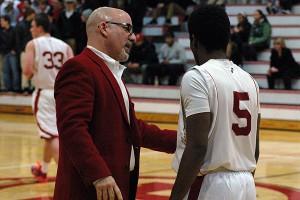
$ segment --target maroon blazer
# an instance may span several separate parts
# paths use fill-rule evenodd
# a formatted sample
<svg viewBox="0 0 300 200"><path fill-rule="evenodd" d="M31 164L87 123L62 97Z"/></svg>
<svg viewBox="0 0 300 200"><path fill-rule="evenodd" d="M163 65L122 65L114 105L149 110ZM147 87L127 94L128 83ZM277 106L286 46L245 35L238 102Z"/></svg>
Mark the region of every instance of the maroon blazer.
<svg viewBox="0 0 300 200"><path fill-rule="evenodd" d="M118 84L110 70L102 60L89 49L85 48L82 53L66 62L58 73L55 84L55 94L60 147L59 150L59 161L54 194L54 200L89 200L96 199L96 192L92 183L99 179L110 175L114 178L122 193L124 200L134 200L136 192L137 186L139 166L140 148L143 147L159 151L170 153L174 153L176 148L176 131L165 130L161 130L156 126L150 125L143 121L136 118L133 104L130 99L130 124L128 121L122 94ZM134 150L136 162L134 171L129 173L129 165L132 145L134 146Z"/></svg>

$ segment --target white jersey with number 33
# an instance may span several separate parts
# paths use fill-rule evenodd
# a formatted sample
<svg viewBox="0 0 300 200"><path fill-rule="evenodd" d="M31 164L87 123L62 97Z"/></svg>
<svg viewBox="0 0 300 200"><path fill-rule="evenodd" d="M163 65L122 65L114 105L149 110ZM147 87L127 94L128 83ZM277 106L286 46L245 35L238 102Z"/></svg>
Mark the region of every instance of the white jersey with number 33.
<svg viewBox="0 0 300 200"><path fill-rule="evenodd" d="M34 75L33 80L36 88L47 89L53 89L56 76L59 70L67 59L67 44L60 40L53 37L44 36L33 39L35 50L35 56Z"/></svg>
<svg viewBox="0 0 300 200"><path fill-rule="evenodd" d="M254 171L256 167L256 162L254 157L256 145L257 123L258 114L260 109L259 102L259 87L253 78L246 72L228 60L211 60L200 66L195 66L186 73L183 78L181 87L181 99L183 108L180 113L177 146L172 165L175 171L178 171L179 164L185 147L184 140L184 118L182 112L184 110L186 117L199 113L206 112L211 112L211 125L208 140L208 147L204 162L200 170L201 174L206 174L212 171L217 171L222 169L236 171Z"/></svg>

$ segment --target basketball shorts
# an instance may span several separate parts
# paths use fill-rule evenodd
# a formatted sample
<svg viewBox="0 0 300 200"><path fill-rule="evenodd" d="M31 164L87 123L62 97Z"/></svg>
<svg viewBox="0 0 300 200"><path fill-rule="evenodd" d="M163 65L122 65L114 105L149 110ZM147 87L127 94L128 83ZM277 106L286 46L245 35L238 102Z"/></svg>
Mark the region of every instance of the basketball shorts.
<svg viewBox="0 0 300 200"><path fill-rule="evenodd" d="M58 132L56 122L56 112L54 94L54 90L52 89L35 89L35 90L32 95L32 106L38 127L40 136L42 138L50 139L51 138L58 137Z"/></svg>
<svg viewBox="0 0 300 200"><path fill-rule="evenodd" d="M215 172L217 173L212 173L205 175L197 198L197 194L195 198L189 198L189 192L186 196L185 200L189 199L200 200L221 200L219 199L226 200L256 200L256 192L254 180L253 175L249 172ZM191 197L196 195L190 195Z"/></svg>

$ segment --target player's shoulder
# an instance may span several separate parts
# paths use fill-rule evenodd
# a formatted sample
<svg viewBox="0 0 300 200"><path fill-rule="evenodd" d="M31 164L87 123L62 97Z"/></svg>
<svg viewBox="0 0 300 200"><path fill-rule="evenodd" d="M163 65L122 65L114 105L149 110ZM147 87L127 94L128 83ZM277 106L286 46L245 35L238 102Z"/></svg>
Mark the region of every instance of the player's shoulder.
<svg viewBox="0 0 300 200"><path fill-rule="evenodd" d="M67 45L67 43L60 39L53 37L51 37L51 40L57 42L55 43L60 43L66 45Z"/></svg>

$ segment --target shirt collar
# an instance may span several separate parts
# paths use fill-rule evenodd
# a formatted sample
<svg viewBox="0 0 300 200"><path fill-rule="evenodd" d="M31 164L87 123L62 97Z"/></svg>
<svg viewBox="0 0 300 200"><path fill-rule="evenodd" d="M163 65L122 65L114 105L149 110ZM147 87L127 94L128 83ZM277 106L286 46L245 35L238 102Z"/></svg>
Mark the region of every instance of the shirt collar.
<svg viewBox="0 0 300 200"><path fill-rule="evenodd" d="M125 66L120 64L120 63L104 53L100 51L89 45L87 45L87 49L88 48L94 52L97 56L101 58L111 71L116 77L121 78L123 72L126 67Z"/></svg>

